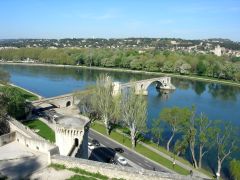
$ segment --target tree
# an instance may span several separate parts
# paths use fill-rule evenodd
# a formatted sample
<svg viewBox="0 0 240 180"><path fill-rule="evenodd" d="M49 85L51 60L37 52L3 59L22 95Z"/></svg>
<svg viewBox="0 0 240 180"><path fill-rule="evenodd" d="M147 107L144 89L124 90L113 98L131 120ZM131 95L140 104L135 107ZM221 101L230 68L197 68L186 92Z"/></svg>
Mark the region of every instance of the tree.
<svg viewBox="0 0 240 180"><path fill-rule="evenodd" d="M197 70L197 74L201 76L205 74L207 69L207 68L202 60L200 60L197 65L196 70Z"/></svg>
<svg viewBox="0 0 240 180"><path fill-rule="evenodd" d="M197 168L198 168L198 166L195 154L195 150L196 136L197 131L195 127L195 108L193 108L191 114L191 116L190 116L186 131L186 138L189 145L190 150L193 163L194 167Z"/></svg>
<svg viewBox="0 0 240 180"><path fill-rule="evenodd" d="M151 132L153 136L157 139L157 144L159 147L160 143L161 137L163 129L162 130L161 124L161 120L159 117L158 119L154 119L152 123Z"/></svg>
<svg viewBox="0 0 240 180"><path fill-rule="evenodd" d="M3 84L7 84L5 83L9 82L10 77L9 73L6 72L0 69L0 85L2 83Z"/></svg>
<svg viewBox="0 0 240 180"><path fill-rule="evenodd" d="M155 71L156 72L160 70L160 62L157 60L149 60L147 61L146 62L146 67L147 71Z"/></svg>
<svg viewBox="0 0 240 180"><path fill-rule="evenodd" d="M240 160L235 160L235 159L231 161L230 164L230 173L233 179L236 180L240 180L240 170L239 172L240 168Z"/></svg>
<svg viewBox="0 0 240 180"><path fill-rule="evenodd" d="M97 79L97 83L96 92L93 98L93 105L100 114L102 119L104 122L106 129L108 135L109 135L112 127L111 126L111 120L115 118L119 113L119 109L118 107L119 101L117 97L113 97L113 83L111 77L110 77L106 75L102 75Z"/></svg>
<svg viewBox="0 0 240 180"><path fill-rule="evenodd" d="M13 117L17 119L21 119L25 117L25 103L26 103L24 98L21 92L17 88L9 86L4 86L3 89L3 94L6 99L7 111L8 114Z"/></svg>
<svg viewBox="0 0 240 180"><path fill-rule="evenodd" d="M132 61L131 61L130 65L131 69L142 70L144 67L145 61L142 59L136 59Z"/></svg>
<svg viewBox="0 0 240 180"><path fill-rule="evenodd" d="M175 137L176 133L180 131L183 126L187 121L189 119L190 113L189 109L187 108L182 108L182 109L178 107L174 107L172 108L165 108L161 111L160 115L160 119L161 119L166 122L167 122L170 127L171 133L171 135L169 139L168 138L167 146L167 150L168 152L170 148L170 144L174 137Z"/></svg>
<svg viewBox="0 0 240 180"><path fill-rule="evenodd" d="M7 101L3 94L0 94L0 108L1 106L0 111L0 136L2 135L10 132L10 128L7 120L7 105L6 107Z"/></svg>
<svg viewBox="0 0 240 180"><path fill-rule="evenodd" d="M201 113L199 118L196 121L197 135L198 139L199 153L198 167L201 168L202 166L202 158L207 154L210 149L211 145L210 144L211 141L213 136L213 132L210 125L211 125L211 121L209 121L207 117L202 113Z"/></svg>
<svg viewBox="0 0 240 180"><path fill-rule="evenodd" d="M78 106L80 113L84 115L89 117L93 111L92 102L92 95L84 95L86 96L81 96L80 98L80 95L78 100L79 100Z"/></svg>
<svg viewBox="0 0 240 180"><path fill-rule="evenodd" d="M171 60L167 60L163 63L163 67L161 68L162 72L174 72L174 65L172 61Z"/></svg>
<svg viewBox="0 0 240 180"><path fill-rule="evenodd" d="M135 90L134 88L130 88L128 92L124 93L121 104L122 115L122 119L125 124L126 122L126 124L130 130L130 131L132 146L133 150L136 146L136 142L139 137L140 134L146 129L147 109L147 104L146 100L142 94L138 95L135 94Z"/></svg>
<svg viewBox="0 0 240 180"><path fill-rule="evenodd" d="M174 152L178 157L180 154L184 154L188 146L188 142L187 142L185 137L181 138L183 139L178 139L175 144L174 148Z"/></svg>
<svg viewBox="0 0 240 180"><path fill-rule="evenodd" d="M237 132L235 128L230 124L222 124L224 125L219 127L219 123L218 125L217 123L213 130L214 132L215 130L215 135L214 139L216 148L217 160L217 170L216 175L218 180L219 179L221 175L221 172L222 164L226 158L230 156L232 152L236 150L236 147L237 141L236 137L238 137L236 132Z"/></svg>

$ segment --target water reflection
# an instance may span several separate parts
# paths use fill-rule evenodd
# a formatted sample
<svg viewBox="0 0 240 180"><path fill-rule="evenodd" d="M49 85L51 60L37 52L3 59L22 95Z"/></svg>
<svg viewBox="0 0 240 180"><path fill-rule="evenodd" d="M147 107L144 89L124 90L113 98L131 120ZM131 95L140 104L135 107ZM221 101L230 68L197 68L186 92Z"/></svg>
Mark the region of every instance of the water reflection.
<svg viewBox="0 0 240 180"><path fill-rule="evenodd" d="M192 87L196 93L197 94L200 96L201 94L205 92L206 88L206 83L198 81L199 82L196 81L194 82L192 82Z"/></svg>
<svg viewBox="0 0 240 180"><path fill-rule="evenodd" d="M169 90L161 89L157 89L157 91L159 94L159 96L162 101L166 101L170 98L171 94L171 92L172 94L174 90Z"/></svg>
<svg viewBox="0 0 240 180"><path fill-rule="evenodd" d="M240 91L238 90L240 89L233 86L228 86L220 84L213 83L208 85L208 91L212 96L214 98L219 99L225 101L237 101L237 95L238 95Z"/></svg>

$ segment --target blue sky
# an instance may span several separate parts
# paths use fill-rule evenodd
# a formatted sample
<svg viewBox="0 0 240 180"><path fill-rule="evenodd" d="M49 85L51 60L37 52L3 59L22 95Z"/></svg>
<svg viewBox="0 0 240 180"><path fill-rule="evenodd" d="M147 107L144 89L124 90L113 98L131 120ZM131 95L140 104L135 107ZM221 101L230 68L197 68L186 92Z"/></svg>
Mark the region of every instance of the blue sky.
<svg viewBox="0 0 240 180"><path fill-rule="evenodd" d="M0 39L13 38L89 38L93 37L110 38L139 37L172 37L190 39L201 39L218 37L231 39L235 41L240 41L240 0L0 0Z"/></svg>

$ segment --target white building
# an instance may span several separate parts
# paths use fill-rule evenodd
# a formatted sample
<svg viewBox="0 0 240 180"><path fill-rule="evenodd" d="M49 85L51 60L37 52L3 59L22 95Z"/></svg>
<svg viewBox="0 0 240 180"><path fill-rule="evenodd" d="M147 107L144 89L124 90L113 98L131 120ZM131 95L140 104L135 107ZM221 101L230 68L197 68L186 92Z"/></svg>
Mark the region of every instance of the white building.
<svg viewBox="0 0 240 180"><path fill-rule="evenodd" d="M222 47L221 49L220 45L217 45L213 51L213 53L217 56L221 56L222 54Z"/></svg>

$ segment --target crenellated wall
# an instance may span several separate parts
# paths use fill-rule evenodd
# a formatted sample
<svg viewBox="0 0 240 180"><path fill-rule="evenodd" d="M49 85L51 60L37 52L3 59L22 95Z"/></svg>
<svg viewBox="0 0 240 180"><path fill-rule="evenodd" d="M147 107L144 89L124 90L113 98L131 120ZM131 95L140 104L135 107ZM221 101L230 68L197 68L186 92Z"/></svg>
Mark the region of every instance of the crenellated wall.
<svg viewBox="0 0 240 180"><path fill-rule="evenodd" d="M56 140L56 144L59 148L60 154L63 155L68 156L69 154L75 146L80 147L81 143L82 143L84 134L84 130L73 129L67 129L61 126L56 126L55 132Z"/></svg>

